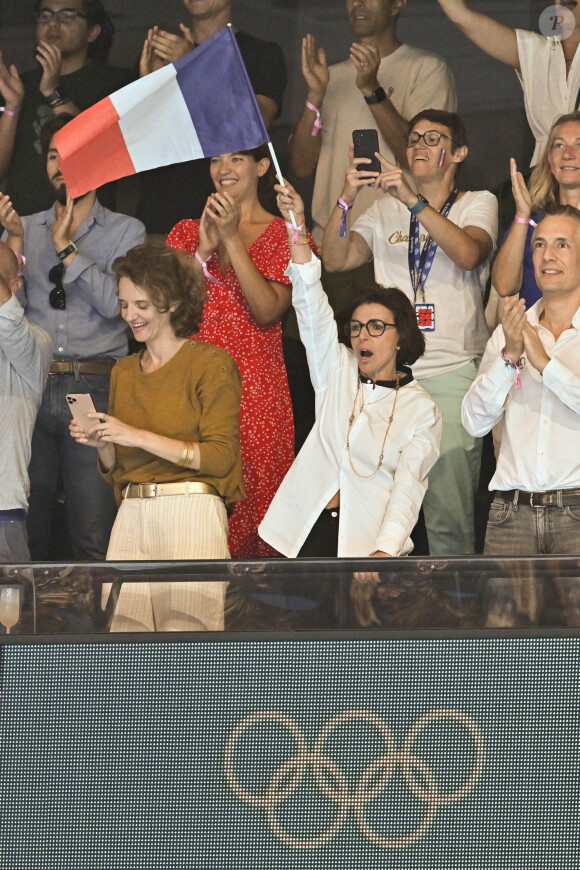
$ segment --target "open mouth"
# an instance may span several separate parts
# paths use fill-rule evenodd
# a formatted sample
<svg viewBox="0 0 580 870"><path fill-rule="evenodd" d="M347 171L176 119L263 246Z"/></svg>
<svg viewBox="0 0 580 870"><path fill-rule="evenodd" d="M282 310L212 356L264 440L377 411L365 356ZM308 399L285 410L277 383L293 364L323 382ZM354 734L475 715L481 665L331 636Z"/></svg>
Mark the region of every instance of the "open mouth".
<svg viewBox="0 0 580 870"><path fill-rule="evenodd" d="M363 360L370 359L373 355L372 351L371 351L367 349L363 349L359 351L359 357Z"/></svg>

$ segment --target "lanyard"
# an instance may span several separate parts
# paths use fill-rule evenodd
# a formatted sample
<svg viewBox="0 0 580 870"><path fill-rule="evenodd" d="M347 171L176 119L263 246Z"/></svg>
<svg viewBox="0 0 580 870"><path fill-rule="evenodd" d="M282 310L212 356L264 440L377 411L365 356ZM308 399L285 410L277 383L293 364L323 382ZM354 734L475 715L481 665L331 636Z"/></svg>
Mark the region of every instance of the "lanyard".
<svg viewBox="0 0 580 870"><path fill-rule="evenodd" d="M421 250L420 246L419 221L415 215L411 215L410 221L408 259L410 276L414 294L414 299L416 303L417 292L420 288L423 304L425 301L425 285L438 247L429 234ZM442 216L447 216L458 195L458 189L454 188L448 198L439 211Z"/></svg>

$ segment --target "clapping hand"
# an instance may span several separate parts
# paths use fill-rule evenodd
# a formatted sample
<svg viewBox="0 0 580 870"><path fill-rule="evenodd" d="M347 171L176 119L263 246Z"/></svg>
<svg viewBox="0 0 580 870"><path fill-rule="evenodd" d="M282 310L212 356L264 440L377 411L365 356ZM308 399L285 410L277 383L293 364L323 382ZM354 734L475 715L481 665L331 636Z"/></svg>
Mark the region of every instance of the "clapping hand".
<svg viewBox="0 0 580 870"><path fill-rule="evenodd" d="M329 81L329 71L325 52L322 47L316 48L314 35L308 34L302 41L301 69L308 88L308 100L319 108L322 104Z"/></svg>
<svg viewBox="0 0 580 870"><path fill-rule="evenodd" d="M4 63L1 51L0 53L0 93L4 100L6 109L10 111L18 111L24 98L24 87L18 73L16 66L12 64L8 69Z"/></svg>
<svg viewBox="0 0 580 870"><path fill-rule="evenodd" d="M510 173L512 185L512 191L516 207L516 215L526 220L530 218L531 212L531 198L524 179L522 173L517 170L517 165L515 159L511 157L510 162Z"/></svg>

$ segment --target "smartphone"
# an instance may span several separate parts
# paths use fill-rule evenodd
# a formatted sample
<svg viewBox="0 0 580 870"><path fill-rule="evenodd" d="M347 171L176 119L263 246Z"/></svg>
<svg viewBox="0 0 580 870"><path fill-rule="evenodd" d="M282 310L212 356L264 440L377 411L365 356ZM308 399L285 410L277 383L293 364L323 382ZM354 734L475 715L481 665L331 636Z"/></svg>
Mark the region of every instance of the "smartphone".
<svg viewBox="0 0 580 870"><path fill-rule="evenodd" d="M381 169L381 165L377 157L375 157L375 152L379 152L378 134L375 129L360 129L352 131L352 138L354 145L354 158L370 158L371 164L360 164L359 168L364 171L371 171L380 173Z"/></svg>
<svg viewBox="0 0 580 870"><path fill-rule="evenodd" d="M66 398L72 417L85 432L92 427L98 422L98 418L91 418L87 416L90 412L95 412L96 410L91 396L88 394L67 394Z"/></svg>

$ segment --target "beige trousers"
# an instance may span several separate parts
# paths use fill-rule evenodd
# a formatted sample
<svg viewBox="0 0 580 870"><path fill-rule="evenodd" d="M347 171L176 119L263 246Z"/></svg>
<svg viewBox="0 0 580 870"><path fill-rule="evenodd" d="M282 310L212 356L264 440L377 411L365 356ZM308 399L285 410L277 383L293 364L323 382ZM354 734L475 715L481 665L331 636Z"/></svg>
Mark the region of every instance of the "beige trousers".
<svg viewBox="0 0 580 870"><path fill-rule="evenodd" d="M149 499L123 499L112 531L106 558L111 561L160 560L229 559L227 514L223 501L216 496L205 494L162 496ZM111 632L224 630L224 604L227 582L190 583L169 581L146 583L123 583L111 626ZM103 586L103 603L107 600L111 586Z"/></svg>

